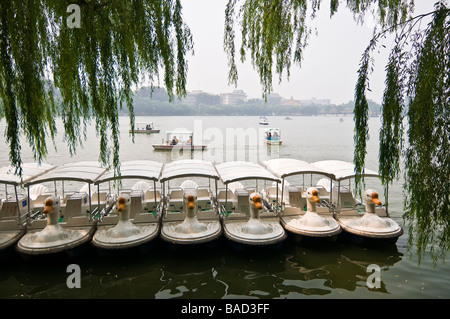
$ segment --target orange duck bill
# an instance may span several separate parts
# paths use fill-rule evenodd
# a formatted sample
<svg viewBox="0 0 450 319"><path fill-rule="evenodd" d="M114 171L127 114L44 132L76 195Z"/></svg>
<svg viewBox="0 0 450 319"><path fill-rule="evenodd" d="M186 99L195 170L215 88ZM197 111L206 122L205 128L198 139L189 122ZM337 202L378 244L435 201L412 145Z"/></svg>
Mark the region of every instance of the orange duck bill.
<svg viewBox="0 0 450 319"><path fill-rule="evenodd" d="M257 195L255 195L252 200L253 200L255 207L259 210L261 210L263 208L262 203L261 197Z"/></svg>
<svg viewBox="0 0 450 319"><path fill-rule="evenodd" d="M318 192L317 190L313 190L312 193L312 200L313 198L314 202L319 203L320 201L319 197L318 196Z"/></svg>
<svg viewBox="0 0 450 319"><path fill-rule="evenodd" d="M372 195L372 201L377 205L382 205L381 201L378 198L378 194L375 192L373 192Z"/></svg>
<svg viewBox="0 0 450 319"><path fill-rule="evenodd" d="M187 205L188 209L194 209L195 207L195 199L193 195L189 195L187 198L188 202Z"/></svg>

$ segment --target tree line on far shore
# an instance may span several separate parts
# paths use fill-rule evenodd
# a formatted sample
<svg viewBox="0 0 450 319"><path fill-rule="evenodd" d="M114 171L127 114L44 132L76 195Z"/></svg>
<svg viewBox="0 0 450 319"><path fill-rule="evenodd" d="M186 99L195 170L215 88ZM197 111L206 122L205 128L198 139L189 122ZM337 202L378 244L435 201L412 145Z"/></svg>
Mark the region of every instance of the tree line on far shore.
<svg viewBox="0 0 450 319"><path fill-rule="evenodd" d="M261 99L253 99L233 105L222 105L220 96L203 92L195 96L195 101L176 98L170 101L167 93L164 88L155 87L152 91L149 87L145 87L135 92L133 99L134 113L137 116L168 116L175 115L185 116L194 115L253 115L263 116L270 115L279 115L283 116L300 115L308 116L325 114L330 115L342 116L344 115L353 116L354 101L350 101L346 103L337 105L333 104L324 105L318 104L284 105L282 101L275 102L271 101L265 102ZM369 101L369 108L372 116L379 116L381 113L381 105L373 101ZM123 110L123 115L127 114L127 110Z"/></svg>

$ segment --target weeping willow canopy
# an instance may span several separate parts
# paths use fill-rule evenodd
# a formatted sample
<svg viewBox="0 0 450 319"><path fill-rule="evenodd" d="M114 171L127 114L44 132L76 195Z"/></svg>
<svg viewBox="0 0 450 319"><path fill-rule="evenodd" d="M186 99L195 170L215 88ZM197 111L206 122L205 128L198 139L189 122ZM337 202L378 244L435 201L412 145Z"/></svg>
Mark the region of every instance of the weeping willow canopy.
<svg viewBox="0 0 450 319"><path fill-rule="evenodd" d="M185 95L187 70L186 55L192 48L192 38L189 30L182 20L181 5L179 0L16 0L1 0L0 5L0 115L6 119L6 139L10 146L9 157L17 172L21 174L21 152L20 137L23 133L34 153L34 158L40 162L47 154L46 136L53 140L56 133L55 116L61 115L64 125L64 135L72 155L85 138L86 124L93 118L100 138L100 150L99 159L104 165L109 166L111 154L114 168L119 172L118 112L125 104L130 114L130 125L134 129L134 118L131 88L145 78L154 83L162 78L170 97ZM60 93L60 101L55 101L55 89Z"/></svg>

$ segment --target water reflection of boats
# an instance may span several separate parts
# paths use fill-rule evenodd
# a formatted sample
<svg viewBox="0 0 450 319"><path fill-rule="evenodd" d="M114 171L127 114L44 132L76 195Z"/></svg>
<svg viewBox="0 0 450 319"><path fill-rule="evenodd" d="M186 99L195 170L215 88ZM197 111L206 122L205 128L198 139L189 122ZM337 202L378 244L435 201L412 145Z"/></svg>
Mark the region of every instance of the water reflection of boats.
<svg viewBox="0 0 450 319"><path fill-rule="evenodd" d="M297 159L281 158L270 160L263 163L266 168L276 176L281 179L281 189L278 189L278 185L269 186L265 189L264 196L266 200L273 204L280 203L279 209L281 210L280 217L281 223L288 232L299 235L309 237L318 237L335 238L341 232L341 228L338 222L334 219L332 211L326 201L320 199L322 196L317 188L311 187L305 188L304 183L305 179L305 175L310 175L317 174L326 176L332 178L331 174L308 163ZM290 184L287 180L287 178L303 175L303 185L298 185Z"/></svg>
<svg viewBox="0 0 450 319"><path fill-rule="evenodd" d="M159 129L155 129L154 124L155 123L149 122L137 122L139 123L135 123L134 132L134 133L143 134L155 133L159 133L160 131ZM132 133L132 130L129 130L129 133Z"/></svg>
<svg viewBox="0 0 450 319"><path fill-rule="evenodd" d="M259 165L254 163L237 161L235 162L228 162L216 165L216 168L222 182L225 186L225 190L221 190L218 195L218 201L221 213L225 236L230 240L237 243L245 245L270 245L279 243L286 238L286 233L281 225L277 211L268 206L263 200L261 194L258 189L258 180L280 183L279 179ZM244 186L240 181L255 181L254 188Z"/></svg>
<svg viewBox="0 0 450 319"><path fill-rule="evenodd" d="M371 238L395 243L399 237L403 234L403 230L395 221L390 218L387 203L383 206L376 191L369 189L364 192L364 201L357 200L355 195L349 187L342 186L341 181L350 180L355 177L354 164L349 162L329 160L312 163L314 165L334 175L333 180L335 183L331 182L325 187L330 194L331 202L337 213L336 218L346 234L352 235L353 240L359 241ZM379 177L378 173L365 167L364 174L365 177ZM388 195L388 188L384 193ZM386 195L386 202L389 200Z"/></svg>
<svg viewBox="0 0 450 319"><path fill-rule="evenodd" d="M168 151L177 150L205 150L207 145L198 145L194 144L194 136L192 131L166 131L166 138L162 140L162 144L152 144L154 150Z"/></svg>
<svg viewBox="0 0 450 319"><path fill-rule="evenodd" d="M163 168L160 181L162 183L163 195L161 238L166 241L173 244L201 244L211 242L219 238L222 234L222 228L216 202L217 188L217 181L219 177L212 163L201 160L180 160L166 164ZM185 179L181 185L176 187L170 186L170 181L181 178ZM194 179L203 179L208 179L208 186L200 186ZM213 192L210 181L215 181L215 195Z"/></svg>
<svg viewBox="0 0 450 319"><path fill-rule="evenodd" d="M22 166L22 177L15 173L15 169L11 166L7 166L0 168L0 184L5 184L5 194L4 198L0 200L1 209L0 210L0 251L4 251L9 248L14 246L22 237L26 233L27 221L27 217L44 202L44 198L49 196L48 190L42 185L35 185L28 193L20 191L25 183L38 176L54 168L54 166L49 164L24 163ZM14 194L8 193L8 186L14 187Z"/></svg>
<svg viewBox="0 0 450 319"><path fill-rule="evenodd" d="M141 246L150 242L159 235L160 225L160 202L161 196L160 191L156 188L156 183L159 179L163 164L153 161L139 160L121 163L120 176L115 176L114 172L110 171L102 175L95 183L99 188L102 183L114 181L123 183L126 180L132 180L137 181L130 189L122 188L117 190L117 194L110 193L109 196L114 197L117 202L116 209L109 212L105 210L99 216L97 226L97 230L92 239L93 245L101 249L112 250L123 249ZM152 187L149 183L154 183Z"/></svg>
<svg viewBox="0 0 450 319"><path fill-rule="evenodd" d="M85 243L89 242L95 230L96 222L94 217L102 206L106 206L106 203L98 202L94 202L93 198L101 198L96 196L92 197L91 186L95 180L107 170L97 162L80 162L63 165L55 168L29 181L24 185L27 187L37 184L42 184L48 182L53 183L55 188L55 193L46 199L44 209L38 213L36 218L27 230L27 232L20 240L17 245L18 251L24 255L43 255L54 254L65 251L69 253L73 253L75 249L79 247ZM74 182L87 183L87 187L88 191L68 191L64 182ZM61 181L61 195L58 195L58 189L56 185L58 181Z"/></svg>
<svg viewBox="0 0 450 319"><path fill-rule="evenodd" d="M281 136L281 132L280 129L276 128L269 128L264 131L264 142L267 144L271 145L275 145L282 144Z"/></svg>

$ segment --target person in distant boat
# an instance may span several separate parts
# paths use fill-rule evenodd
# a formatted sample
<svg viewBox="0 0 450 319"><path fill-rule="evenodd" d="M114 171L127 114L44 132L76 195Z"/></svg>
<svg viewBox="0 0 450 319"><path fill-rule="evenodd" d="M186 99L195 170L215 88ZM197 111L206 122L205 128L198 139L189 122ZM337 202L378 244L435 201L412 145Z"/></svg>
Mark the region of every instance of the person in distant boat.
<svg viewBox="0 0 450 319"><path fill-rule="evenodd" d="M273 138L274 140L278 140L278 133L276 132L274 132Z"/></svg>
<svg viewBox="0 0 450 319"><path fill-rule="evenodd" d="M272 139L272 136L270 131L267 136L267 139L270 140Z"/></svg>
<svg viewBox="0 0 450 319"><path fill-rule="evenodd" d="M176 136L174 136L171 142L171 145L177 145L178 143L178 138L177 140Z"/></svg>

